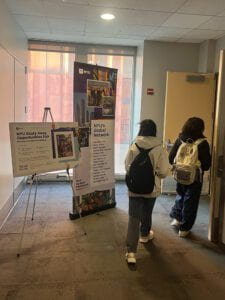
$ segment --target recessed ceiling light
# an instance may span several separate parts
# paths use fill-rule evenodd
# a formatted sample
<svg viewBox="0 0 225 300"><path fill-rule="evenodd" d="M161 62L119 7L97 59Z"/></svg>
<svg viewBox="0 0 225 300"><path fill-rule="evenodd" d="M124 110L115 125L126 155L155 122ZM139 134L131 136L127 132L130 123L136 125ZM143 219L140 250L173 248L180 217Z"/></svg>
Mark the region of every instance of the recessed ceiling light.
<svg viewBox="0 0 225 300"><path fill-rule="evenodd" d="M104 13L106 14L102 14L101 17L102 19L107 20L111 20L115 18L115 16L114 15L109 13Z"/></svg>

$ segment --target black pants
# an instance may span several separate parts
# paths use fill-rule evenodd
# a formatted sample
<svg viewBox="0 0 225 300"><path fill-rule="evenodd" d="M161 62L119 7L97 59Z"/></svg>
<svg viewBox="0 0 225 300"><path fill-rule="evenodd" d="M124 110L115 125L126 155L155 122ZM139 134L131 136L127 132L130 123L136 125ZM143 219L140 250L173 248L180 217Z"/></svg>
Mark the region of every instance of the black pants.
<svg viewBox="0 0 225 300"><path fill-rule="evenodd" d="M175 203L171 210L170 215L171 217L176 219L181 222L180 226L180 230L185 231L189 231L192 227L194 224L197 214L197 213L202 186L202 182L194 182L193 184L189 185L184 185L177 183L177 190L176 188L177 193Z"/></svg>

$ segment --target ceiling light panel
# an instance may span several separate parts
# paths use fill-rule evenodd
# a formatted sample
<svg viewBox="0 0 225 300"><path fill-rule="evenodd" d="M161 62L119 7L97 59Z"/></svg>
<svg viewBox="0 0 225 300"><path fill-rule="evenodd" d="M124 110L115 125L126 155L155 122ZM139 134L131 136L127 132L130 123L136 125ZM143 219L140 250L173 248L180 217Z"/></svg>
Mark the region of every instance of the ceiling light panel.
<svg viewBox="0 0 225 300"><path fill-rule="evenodd" d="M106 21L110 21L116 18L115 17L113 14L109 13L105 13L101 15L101 18Z"/></svg>

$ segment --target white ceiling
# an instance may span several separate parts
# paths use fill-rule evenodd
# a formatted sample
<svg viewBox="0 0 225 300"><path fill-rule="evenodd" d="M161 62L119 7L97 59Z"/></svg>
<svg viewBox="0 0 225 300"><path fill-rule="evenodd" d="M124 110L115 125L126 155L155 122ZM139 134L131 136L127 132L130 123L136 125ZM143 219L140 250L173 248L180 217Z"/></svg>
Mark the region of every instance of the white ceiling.
<svg viewBox="0 0 225 300"><path fill-rule="evenodd" d="M217 39L225 35L225 0L5 0L10 10L22 28L29 39L35 39L76 42L108 44L127 45L139 45L145 40L169 41L184 42L193 42L198 43L208 39ZM116 18L107 22L100 19L100 15L107 12L113 13Z"/></svg>

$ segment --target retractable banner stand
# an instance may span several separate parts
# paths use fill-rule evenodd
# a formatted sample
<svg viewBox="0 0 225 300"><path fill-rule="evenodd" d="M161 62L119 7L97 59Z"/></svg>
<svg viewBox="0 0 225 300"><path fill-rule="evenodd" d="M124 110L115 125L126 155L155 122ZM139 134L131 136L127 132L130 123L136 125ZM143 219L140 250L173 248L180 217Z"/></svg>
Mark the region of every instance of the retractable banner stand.
<svg viewBox="0 0 225 300"><path fill-rule="evenodd" d="M79 165L74 168L74 176L73 181L75 193L80 207L74 207L73 214L69 214L71 219L79 217L78 211L83 216L109 208L115 207L116 203L115 198L114 159L114 134L115 114L116 94L117 70L110 68L82 63L75 62L74 69L74 120L78 123L79 129L78 139L81 149L81 155Z"/></svg>

